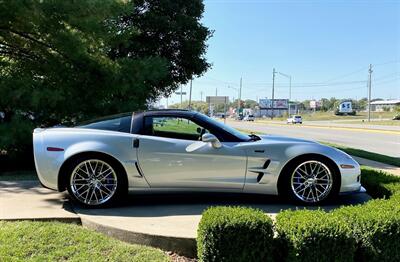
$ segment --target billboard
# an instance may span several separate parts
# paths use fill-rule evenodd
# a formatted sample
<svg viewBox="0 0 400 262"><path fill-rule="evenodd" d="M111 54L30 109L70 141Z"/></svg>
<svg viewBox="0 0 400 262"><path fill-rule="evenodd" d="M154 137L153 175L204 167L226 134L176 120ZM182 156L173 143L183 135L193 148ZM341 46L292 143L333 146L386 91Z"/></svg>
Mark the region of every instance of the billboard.
<svg viewBox="0 0 400 262"><path fill-rule="evenodd" d="M311 109L313 109L320 108L322 103L320 102L322 101L311 100L309 104Z"/></svg>
<svg viewBox="0 0 400 262"><path fill-rule="evenodd" d="M229 97L227 96L207 96L206 98L206 102L210 104L222 104L229 103Z"/></svg>
<svg viewBox="0 0 400 262"><path fill-rule="evenodd" d="M273 99L259 99L259 105L260 109L272 109L270 108L279 109L288 109L288 99L277 99L271 100Z"/></svg>

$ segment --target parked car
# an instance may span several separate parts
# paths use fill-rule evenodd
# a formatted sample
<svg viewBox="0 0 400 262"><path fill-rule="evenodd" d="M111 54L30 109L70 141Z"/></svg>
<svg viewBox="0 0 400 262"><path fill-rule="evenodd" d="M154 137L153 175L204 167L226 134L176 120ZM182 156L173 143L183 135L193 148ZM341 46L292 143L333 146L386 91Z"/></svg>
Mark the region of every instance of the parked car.
<svg viewBox="0 0 400 262"><path fill-rule="evenodd" d="M296 123L302 124L302 117L299 115L295 115L287 119L287 124L298 124Z"/></svg>
<svg viewBox="0 0 400 262"><path fill-rule="evenodd" d="M99 207L112 204L130 192L164 193L169 192L230 192L280 195L303 204L318 204L339 194L346 194L362 190L360 182L360 167L354 159L342 151L312 141L271 135L244 134L231 127L197 112L182 110L156 110L137 113L128 113L95 120L72 127L44 128L36 128L33 133L34 155L36 170L41 183L45 187L60 191L68 191L72 200L84 206Z"/></svg>
<svg viewBox="0 0 400 262"><path fill-rule="evenodd" d="M235 121L236 120L240 121L244 119L244 116L242 115L238 115L235 117Z"/></svg>
<svg viewBox="0 0 400 262"><path fill-rule="evenodd" d="M255 119L254 115L246 115L243 119L243 121L254 121Z"/></svg>

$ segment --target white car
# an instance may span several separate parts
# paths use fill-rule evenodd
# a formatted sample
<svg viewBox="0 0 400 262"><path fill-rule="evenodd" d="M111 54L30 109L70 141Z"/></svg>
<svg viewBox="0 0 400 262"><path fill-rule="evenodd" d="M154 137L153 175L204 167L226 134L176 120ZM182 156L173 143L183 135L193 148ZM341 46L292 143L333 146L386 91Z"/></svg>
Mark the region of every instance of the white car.
<svg viewBox="0 0 400 262"><path fill-rule="evenodd" d="M255 119L254 115L246 115L243 119L243 121L254 121Z"/></svg>
<svg viewBox="0 0 400 262"><path fill-rule="evenodd" d="M302 124L302 117L300 115L296 115L294 116L293 116L287 119L287 124L298 124L296 123Z"/></svg>
<svg viewBox="0 0 400 262"><path fill-rule="evenodd" d="M170 192L218 192L251 193L280 195L301 203L317 204L337 195L361 191L360 168L357 162L344 152L315 142L292 138L268 135L246 135L218 121L196 112L184 110L157 110L137 113L129 113L103 118L73 127L39 128L35 129L33 134L34 156L37 173L42 185L48 188L60 191L67 190L73 200L85 206L99 206L109 205L122 198L129 192L165 193Z"/></svg>

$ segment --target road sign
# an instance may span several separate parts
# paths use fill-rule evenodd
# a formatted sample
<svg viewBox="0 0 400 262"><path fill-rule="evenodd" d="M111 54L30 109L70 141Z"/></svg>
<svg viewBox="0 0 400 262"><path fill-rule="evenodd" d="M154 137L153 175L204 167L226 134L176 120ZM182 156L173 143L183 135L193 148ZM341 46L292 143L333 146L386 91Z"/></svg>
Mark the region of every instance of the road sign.
<svg viewBox="0 0 400 262"><path fill-rule="evenodd" d="M175 94L180 95L186 95L186 92L175 92Z"/></svg>

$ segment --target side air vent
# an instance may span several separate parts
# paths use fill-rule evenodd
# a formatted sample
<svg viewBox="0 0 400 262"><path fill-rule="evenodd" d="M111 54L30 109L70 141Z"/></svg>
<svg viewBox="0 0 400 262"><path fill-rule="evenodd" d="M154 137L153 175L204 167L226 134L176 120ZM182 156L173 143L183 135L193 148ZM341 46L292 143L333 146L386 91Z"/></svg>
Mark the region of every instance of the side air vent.
<svg viewBox="0 0 400 262"><path fill-rule="evenodd" d="M266 169L269 165L271 161L269 158L268 160L266 160L263 166L264 169Z"/></svg>

